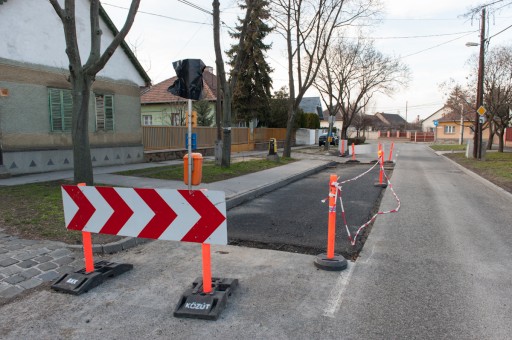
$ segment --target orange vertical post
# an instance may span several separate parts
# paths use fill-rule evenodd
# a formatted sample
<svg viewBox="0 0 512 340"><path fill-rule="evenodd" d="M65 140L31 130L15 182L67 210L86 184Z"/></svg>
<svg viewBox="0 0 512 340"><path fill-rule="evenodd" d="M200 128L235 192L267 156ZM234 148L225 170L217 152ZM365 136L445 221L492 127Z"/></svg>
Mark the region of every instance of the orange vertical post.
<svg viewBox="0 0 512 340"><path fill-rule="evenodd" d="M391 144L389 156L388 161L391 162L392 160L392 155L394 146L394 142L391 143Z"/></svg>
<svg viewBox="0 0 512 340"><path fill-rule="evenodd" d="M380 149L378 154L379 158L380 165L379 180L379 184L382 184L383 182L383 168L384 156L384 152L381 150Z"/></svg>
<svg viewBox="0 0 512 340"><path fill-rule="evenodd" d="M206 243L202 243L202 247L203 269L203 292L207 294L212 292L212 288L211 267L211 254L210 256L211 251L210 244Z"/></svg>
<svg viewBox="0 0 512 340"><path fill-rule="evenodd" d="M352 143L352 160L356 160L355 153L355 145L356 144Z"/></svg>
<svg viewBox="0 0 512 340"><path fill-rule="evenodd" d="M327 258L330 259L334 258L335 238L336 210L335 212L336 204L336 194L337 188L333 183L337 182L337 175L331 173L329 183L330 190L329 197L329 203L328 226L328 235L327 254Z"/></svg>
<svg viewBox="0 0 512 340"><path fill-rule="evenodd" d="M94 272L94 264L92 248L92 239L91 234L90 232L82 231L83 246L85 265L85 269L86 273ZM81 186L86 186L86 184L84 183L79 183L76 185Z"/></svg>

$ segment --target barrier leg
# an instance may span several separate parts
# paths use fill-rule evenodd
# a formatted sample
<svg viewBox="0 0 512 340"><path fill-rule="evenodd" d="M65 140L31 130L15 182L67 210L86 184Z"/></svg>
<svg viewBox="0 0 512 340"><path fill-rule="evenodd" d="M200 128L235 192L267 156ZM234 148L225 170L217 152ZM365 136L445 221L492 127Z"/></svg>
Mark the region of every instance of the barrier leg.
<svg viewBox="0 0 512 340"><path fill-rule="evenodd" d="M373 185L377 187L386 188L387 187L387 183L384 183L383 180L383 172L384 156L384 152L381 150L379 150L379 155L378 159L380 171L379 169L379 182L378 182Z"/></svg>
<svg viewBox="0 0 512 340"><path fill-rule="evenodd" d="M83 243L83 247L85 264L85 269L86 273L90 273L94 271L94 262L92 248L92 242L91 233L89 232L82 232Z"/></svg>
<svg viewBox="0 0 512 340"><path fill-rule="evenodd" d="M207 294L211 293L212 289L211 268L211 258L210 254L211 254L210 250L211 250L210 244L206 243L203 243L202 246L203 269L203 292Z"/></svg>
<svg viewBox="0 0 512 340"><path fill-rule="evenodd" d="M85 271L86 273L90 273L94 271L94 262L92 248L92 239L91 234L92 233L83 231L82 233L83 247L85 266ZM86 183L78 183L77 186L86 186Z"/></svg>
<svg viewBox="0 0 512 340"><path fill-rule="evenodd" d="M314 262L315 266L320 269L332 271L340 271L346 268L348 264L346 260L343 256L334 253L335 243L336 213L336 208L337 188L335 184L337 181L337 175L331 173L329 185L330 187L329 197L328 230L327 253L318 254Z"/></svg>
<svg viewBox="0 0 512 340"><path fill-rule="evenodd" d="M392 142L391 144L388 160L390 162L392 162L392 157L394 145L394 142Z"/></svg>
<svg viewBox="0 0 512 340"><path fill-rule="evenodd" d="M238 279L224 278L212 278L211 273L211 249L209 243L202 243L203 272L203 278L197 278L193 283L191 288L187 289L181 297L173 313L174 317L193 318L211 320L217 320L221 313L226 307L228 298L238 286Z"/></svg>

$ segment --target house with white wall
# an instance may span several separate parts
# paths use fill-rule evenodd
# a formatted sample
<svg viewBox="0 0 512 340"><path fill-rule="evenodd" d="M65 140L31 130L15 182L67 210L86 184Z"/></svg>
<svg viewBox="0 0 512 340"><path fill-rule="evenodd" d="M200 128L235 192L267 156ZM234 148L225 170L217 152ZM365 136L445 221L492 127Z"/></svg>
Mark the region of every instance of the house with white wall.
<svg viewBox="0 0 512 340"><path fill-rule="evenodd" d="M452 111L449 107L445 106L442 107L442 108L436 111L426 118L421 121L421 123L422 131L427 132L434 132L435 128L434 121L437 121L446 115L452 112Z"/></svg>
<svg viewBox="0 0 512 340"><path fill-rule="evenodd" d="M71 109L72 101L65 41L62 23L49 1L34 0L0 2L0 29L2 36L0 44L0 165L12 175L69 169L73 167L71 131ZM123 42L103 69L97 75L93 85L89 107L89 136L93 166L121 164L143 161L142 129L140 122L140 87L150 85L150 79L127 45ZM90 2L86 0L76 0L77 35L82 62L86 62L90 49L90 21L89 12ZM105 49L118 31L102 7L100 13L100 27L102 31L101 49Z"/></svg>

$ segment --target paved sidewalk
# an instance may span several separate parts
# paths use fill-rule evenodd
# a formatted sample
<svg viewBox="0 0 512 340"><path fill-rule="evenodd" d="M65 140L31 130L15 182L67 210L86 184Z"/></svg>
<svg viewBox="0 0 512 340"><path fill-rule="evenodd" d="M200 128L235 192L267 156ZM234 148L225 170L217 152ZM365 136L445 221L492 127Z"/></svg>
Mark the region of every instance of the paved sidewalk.
<svg viewBox="0 0 512 340"><path fill-rule="evenodd" d="M83 267L83 257L81 260L75 251L68 249L64 243L51 241L37 240L26 240L5 234L0 228L0 300L11 298L19 294L28 289L36 287L45 282L51 281L55 279L63 273L76 270L76 268Z"/></svg>

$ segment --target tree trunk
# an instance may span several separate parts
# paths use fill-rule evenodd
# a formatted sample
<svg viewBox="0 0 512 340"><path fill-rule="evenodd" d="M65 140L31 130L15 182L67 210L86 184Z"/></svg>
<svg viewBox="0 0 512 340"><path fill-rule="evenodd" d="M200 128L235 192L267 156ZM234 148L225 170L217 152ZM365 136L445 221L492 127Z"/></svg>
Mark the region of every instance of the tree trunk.
<svg viewBox="0 0 512 340"><path fill-rule="evenodd" d="M342 139L344 139L348 140L347 132L348 128L348 126L345 126L345 123L342 128L342 135L341 133Z"/></svg>
<svg viewBox="0 0 512 340"><path fill-rule="evenodd" d="M72 75L73 101L72 132L73 149L74 181L77 183L85 183L89 186L94 185L91 155L88 130L89 114L89 107L90 91L92 84L92 80L81 72L77 72L74 78Z"/></svg>
<svg viewBox="0 0 512 340"><path fill-rule="evenodd" d="M292 103L289 106L288 119L287 123L286 136L284 145L283 150L283 157L291 157L291 150L292 138L293 128L295 124L295 115L294 108L293 99L290 95L290 97L289 101Z"/></svg>
<svg viewBox="0 0 512 340"><path fill-rule="evenodd" d="M504 144L505 128L501 128L498 132L499 139L498 152L504 152Z"/></svg>
<svg viewBox="0 0 512 340"><path fill-rule="evenodd" d="M223 108L224 120L223 135L222 154L221 167L230 167L231 145L231 120L225 116L231 115L231 107L232 101L231 92L228 88L224 93Z"/></svg>
<svg viewBox="0 0 512 340"><path fill-rule="evenodd" d="M488 125L489 130L489 134L487 146L487 150L492 150L493 140L496 133L495 129L493 129L493 124L489 123Z"/></svg>

